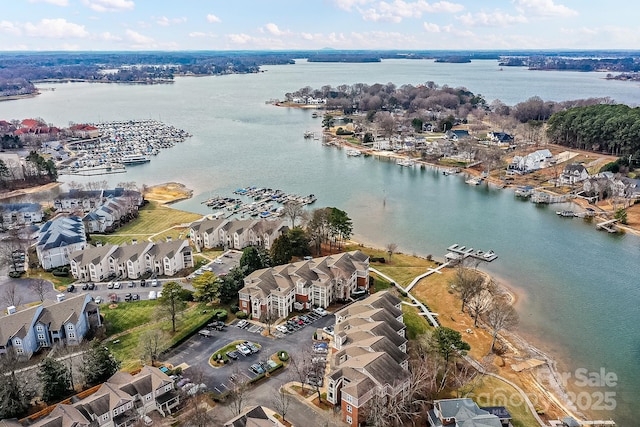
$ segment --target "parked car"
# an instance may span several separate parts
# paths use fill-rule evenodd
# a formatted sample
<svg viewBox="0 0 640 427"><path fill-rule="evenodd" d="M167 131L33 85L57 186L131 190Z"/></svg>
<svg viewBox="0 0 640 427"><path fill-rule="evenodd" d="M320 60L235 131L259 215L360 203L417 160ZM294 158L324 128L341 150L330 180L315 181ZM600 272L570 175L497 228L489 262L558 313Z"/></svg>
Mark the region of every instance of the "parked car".
<svg viewBox="0 0 640 427"><path fill-rule="evenodd" d="M323 347L315 347L313 351L317 354L326 354L328 353L328 349Z"/></svg>
<svg viewBox="0 0 640 427"><path fill-rule="evenodd" d="M206 384L202 383L190 388L189 389L187 392L188 395L193 396L200 392L200 393L205 391L207 388Z"/></svg>
<svg viewBox="0 0 640 427"><path fill-rule="evenodd" d="M236 325L236 326L240 328L245 328L249 324L247 320L243 319L240 319Z"/></svg>
<svg viewBox="0 0 640 427"><path fill-rule="evenodd" d="M282 333L287 333L289 332L287 328L283 325L277 325L275 329Z"/></svg>
<svg viewBox="0 0 640 427"><path fill-rule="evenodd" d="M96 304L100 304L104 301L103 300L101 296L99 296L95 298L95 302Z"/></svg>
<svg viewBox="0 0 640 427"><path fill-rule="evenodd" d="M67 292L74 292L75 288L76 287L72 284L69 284L67 288Z"/></svg>
<svg viewBox="0 0 640 427"><path fill-rule="evenodd" d="M318 307L313 310L313 311L320 316L326 316L328 313L324 308Z"/></svg>
<svg viewBox="0 0 640 427"><path fill-rule="evenodd" d="M85 282L82 286L82 290L87 290L88 288L88 284L86 283Z"/></svg>
<svg viewBox="0 0 640 427"><path fill-rule="evenodd" d="M96 285L93 283L89 283L88 286L88 290L94 290Z"/></svg>
<svg viewBox="0 0 640 427"><path fill-rule="evenodd" d="M332 326L328 326L323 328L323 331L329 335L333 336L334 334L334 327Z"/></svg>
<svg viewBox="0 0 640 427"><path fill-rule="evenodd" d="M218 258L214 260L214 263L217 264L223 264L223 261L220 259Z"/></svg>
<svg viewBox="0 0 640 427"><path fill-rule="evenodd" d="M145 287L146 285L146 281L145 279L141 279L140 281L140 285L141 287Z"/></svg>
<svg viewBox="0 0 640 427"><path fill-rule="evenodd" d="M257 374L261 374L265 372L264 368L260 365L258 364L252 364L250 368L253 372Z"/></svg>
<svg viewBox="0 0 640 427"><path fill-rule="evenodd" d="M135 301L139 300L140 298L139 294L133 294L132 296L132 300Z"/></svg>
<svg viewBox="0 0 640 427"><path fill-rule="evenodd" d="M120 289L121 287L121 286L120 282L114 282L113 285L113 289Z"/></svg>
<svg viewBox="0 0 640 427"><path fill-rule="evenodd" d="M151 286L153 287L157 287L158 285L158 281L157 279L153 279L151 282Z"/></svg>
<svg viewBox="0 0 640 427"><path fill-rule="evenodd" d="M251 349L246 346L242 344L237 344L239 345L236 345L237 350L243 355L246 356L250 355L252 353Z"/></svg>
<svg viewBox="0 0 640 427"><path fill-rule="evenodd" d="M107 285L107 289L113 289L114 285L114 283L113 282L109 282Z"/></svg>
<svg viewBox="0 0 640 427"><path fill-rule="evenodd" d="M131 288L135 286L134 282L132 281L131 280L128 284L128 287Z"/></svg>
<svg viewBox="0 0 640 427"><path fill-rule="evenodd" d="M225 353L228 358L235 360L237 360L239 356L237 352L235 351L230 351Z"/></svg>
<svg viewBox="0 0 640 427"><path fill-rule="evenodd" d="M156 291L150 291L148 297L149 300L153 300L157 299L157 296Z"/></svg>
<svg viewBox="0 0 640 427"><path fill-rule="evenodd" d="M132 297L132 294L130 293L126 293L124 297L124 301L131 301Z"/></svg>
<svg viewBox="0 0 640 427"><path fill-rule="evenodd" d="M203 329L198 332L201 336L207 337L211 337L215 335L208 329Z"/></svg>

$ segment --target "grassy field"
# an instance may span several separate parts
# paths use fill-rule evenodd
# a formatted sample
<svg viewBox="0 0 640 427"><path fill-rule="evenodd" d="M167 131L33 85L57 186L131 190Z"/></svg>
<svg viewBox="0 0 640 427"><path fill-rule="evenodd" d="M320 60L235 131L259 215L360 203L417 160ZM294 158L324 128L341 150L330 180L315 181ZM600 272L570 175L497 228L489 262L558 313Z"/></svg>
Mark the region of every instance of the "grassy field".
<svg viewBox="0 0 640 427"><path fill-rule="evenodd" d="M117 232L107 235L91 235L93 241L102 241L103 243L118 244L129 242L133 239L137 239L138 241L147 240L153 236L154 241L165 239L168 235L175 239L180 237L184 238L188 230L180 225L193 222L202 218L202 215L178 210L162 205L156 202L150 202L139 211L139 217L135 220L117 230ZM173 227L177 227L170 230L169 229Z"/></svg>
<svg viewBox="0 0 640 427"><path fill-rule="evenodd" d="M101 311L104 315L107 326L108 337L106 343L117 358L122 361L122 369L131 370L141 366L143 353L140 343L141 338L146 331L153 330L159 330L163 331L162 349L166 349L185 338L210 320L214 309L201 303L192 303L178 318L176 333L171 332L171 322L169 318L162 315L157 301L139 301L135 302L118 304L116 308L111 308L107 305L101 306Z"/></svg>
<svg viewBox="0 0 640 427"><path fill-rule="evenodd" d="M406 326L407 339L414 340L418 336L424 334L428 331L433 329L425 318L424 316L420 316L416 307L412 307L404 305L402 305L403 317L404 322Z"/></svg>

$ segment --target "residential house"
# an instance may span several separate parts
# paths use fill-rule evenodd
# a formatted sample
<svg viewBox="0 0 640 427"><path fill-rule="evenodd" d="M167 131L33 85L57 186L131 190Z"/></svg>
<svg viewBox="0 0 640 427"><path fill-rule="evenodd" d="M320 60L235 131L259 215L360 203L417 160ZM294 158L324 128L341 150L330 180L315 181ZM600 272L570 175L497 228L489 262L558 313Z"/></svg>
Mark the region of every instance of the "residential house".
<svg viewBox="0 0 640 427"><path fill-rule="evenodd" d="M470 135L468 130L461 129L457 129L455 130L450 130L446 131L445 136L449 139L453 141L457 141L465 138L469 138L471 136Z"/></svg>
<svg viewBox="0 0 640 427"><path fill-rule="evenodd" d="M508 167L508 169L521 173L529 173L548 167L553 161L553 155L547 148L542 150L538 150L525 156L514 156L511 163Z"/></svg>
<svg viewBox="0 0 640 427"><path fill-rule="evenodd" d="M110 199L100 206L83 217L83 222L88 232L93 233L106 233L111 232L118 228L135 214L138 209L138 205L128 206L125 200L121 198Z"/></svg>
<svg viewBox="0 0 640 427"><path fill-rule="evenodd" d="M68 345L76 345L80 344L91 327L100 325L100 315L98 306L92 300L90 294L82 294L66 299L60 298L56 301L47 300L40 305L15 312L13 307L9 309L10 314L0 317L0 354L4 354L11 349L19 356L29 358L41 348L48 348L59 342Z"/></svg>
<svg viewBox="0 0 640 427"><path fill-rule="evenodd" d="M461 398L457 399L447 399L434 401L434 407L428 413L430 427L441 427L445 426L458 427L503 427L502 423L499 417L489 412L479 408L477 404L470 398Z"/></svg>
<svg viewBox="0 0 640 427"><path fill-rule="evenodd" d="M508 145L514 142L514 136L504 132L489 132L487 135L490 141L498 145Z"/></svg>
<svg viewBox="0 0 640 427"><path fill-rule="evenodd" d="M222 247L240 250L248 246L254 246L263 247L269 250L274 240L286 232L289 228L284 220L250 219L245 220L233 219L210 219L206 217L201 220L193 223L190 225L190 236L194 245L197 249Z"/></svg>
<svg viewBox="0 0 640 427"><path fill-rule="evenodd" d="M357 288L367 286L369 265L369 257L360 251L353 251L345 253L307 260L255 271L244 279L245 286L239 291L240 309L250 314L255 318L259 318L265 313L276 313L280 317L286 317L294 308L301 309L308 309L314 306L326 308L336 300L347 300Z"/></svg>
<svg viewBox="0 0 640 427"><path fill-rule="evenodd" d="M45 223L40 229L38 239L36 245L36 252L40 263L43 269L47 270L66 265L70 263L70 254L83 249L87 246L85 229L81 219L75 216L68 217L59 217Z"/></svg>
<svg viewBox="0 0 640 427"><path fill-rule="evenodd" d="M559 183L562 185L573 185L577 183L585 180L589 178L589 174L587 170L584 165L575 163L566 166L561 174L558 179Z"/></svg>
<svg viewBox="0 0 640 427"><path fill-rule="evenodd" d="M327 400L334 405L340 405L342 412L342 420L349 425L357 426L366 419L362 410L370 400L376 398L387 404L393 399L402 400L409 389L410 381L406 348L405 326L402 321L402 313L399 307L401 301L388 291L376 293L365 299L354 303L343 309L336 312L336 324L334 328L334 347L337 351L332 356L332 369L327 379Z"/></svg>
<svg viewBox="0 0 640 427"><path fill-rule="evenodd" d="M1 228L10 228L38 223L42 222L43 218L43 210L41 205L37 203L0 203L0 224Z"/></svg>
<svg viewBox="0 0 640 427"><path fill-rule="evenodd" d="M181 270L194 266L192 250L187 239L173 241L145 242L126 245L119 245L89 246L70 255L71 274L77 279L87 281L100 281L112 275L132 279L137 279L147 273L151 273L163 276L174 276Z"/></svg>
<svg viewBox="0 0 640 427"><path fill-rule="evenodd" d="M284 427L284 424L280 423L274 415L274 411L271 410L262 406L255 406L247 409L237 416L226 422L223 427Z"/></svg>
<svg viewBox="0 0 640 427"><path fill-rule="evenodd" d="M163 416L167 416L180 403L180 396L175 388L174 381L159 369L154 367L144 366L138 373L118 372L100 386L96 392L76 402L69 404L59 404L49 415L34 422L31 427L75 426L98 427L124 427L131 426L139 422L146 415L156 410Z"/></svg>
<svg viewBox="0 0 640 427"><path fill-rule="evenodd" d="M133 190L127 190L123 188L117 188L113 189L89 190L81 190L73 189L66 193L60 194L54 201L54 207L56 211L65 212L76 212L81 211L85 213L91 212L113 199L121 199L125 201L124 205L132 209L136 209L143 204L143 197L140 192Z"/></svg>

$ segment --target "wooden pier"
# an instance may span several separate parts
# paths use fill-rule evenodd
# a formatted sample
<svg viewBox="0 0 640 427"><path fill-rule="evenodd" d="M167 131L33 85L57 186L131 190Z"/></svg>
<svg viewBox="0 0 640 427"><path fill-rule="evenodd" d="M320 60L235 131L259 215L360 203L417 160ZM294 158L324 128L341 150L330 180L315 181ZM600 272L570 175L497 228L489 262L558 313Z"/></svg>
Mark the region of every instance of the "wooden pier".
<svg viewBox="0 0 640 427"><path fill-rule="evenodd" d="M602 229L610 233L617 233L618 229L615 224L619 220L617 219L612 219L610 220L604 221L597 224L596 223L596 228L598 229Z"/></svg>
<svg viewBox="0 0 640 427"><path fill-rule="evenodd" d="M457 260L461 260L470 257L483 261L487 262L491 262L498 258L498 255L491 250L487 251L478 250L474 250L474 248L468 248L465 246L461 246L457 244L453 244L447 248L448 252L445 256L445 260L450 261Z"/></svg>

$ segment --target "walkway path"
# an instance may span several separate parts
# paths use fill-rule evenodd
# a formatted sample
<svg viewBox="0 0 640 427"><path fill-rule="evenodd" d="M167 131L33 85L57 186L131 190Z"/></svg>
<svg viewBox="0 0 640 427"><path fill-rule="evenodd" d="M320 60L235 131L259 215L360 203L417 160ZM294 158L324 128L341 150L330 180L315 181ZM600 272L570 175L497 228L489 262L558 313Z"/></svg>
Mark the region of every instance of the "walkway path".
<svg viewBox="0 0 640 427"><path fill-rule="evenodd" d="M436 314L429 311L427 307L423 304L415 297L408 292L412 289L419 280L436 272L448 264L447 262L436 269L431 269L415 278L406 289L397 284L397 282L390 277L373 268L369 267L371 271L387 280L403 292L406 292L408 297L422 310L421 314L427 317L432 325L436 328L440 326L435 318ZM463 357L480 372L485 375L491 376L513 387L519 393L530 410L533 416L541 427L547 426L537 413L533 404L525 392L517 385L511 381L499 375L485 371L485 369L475 360L468 356Z"/></svg>

